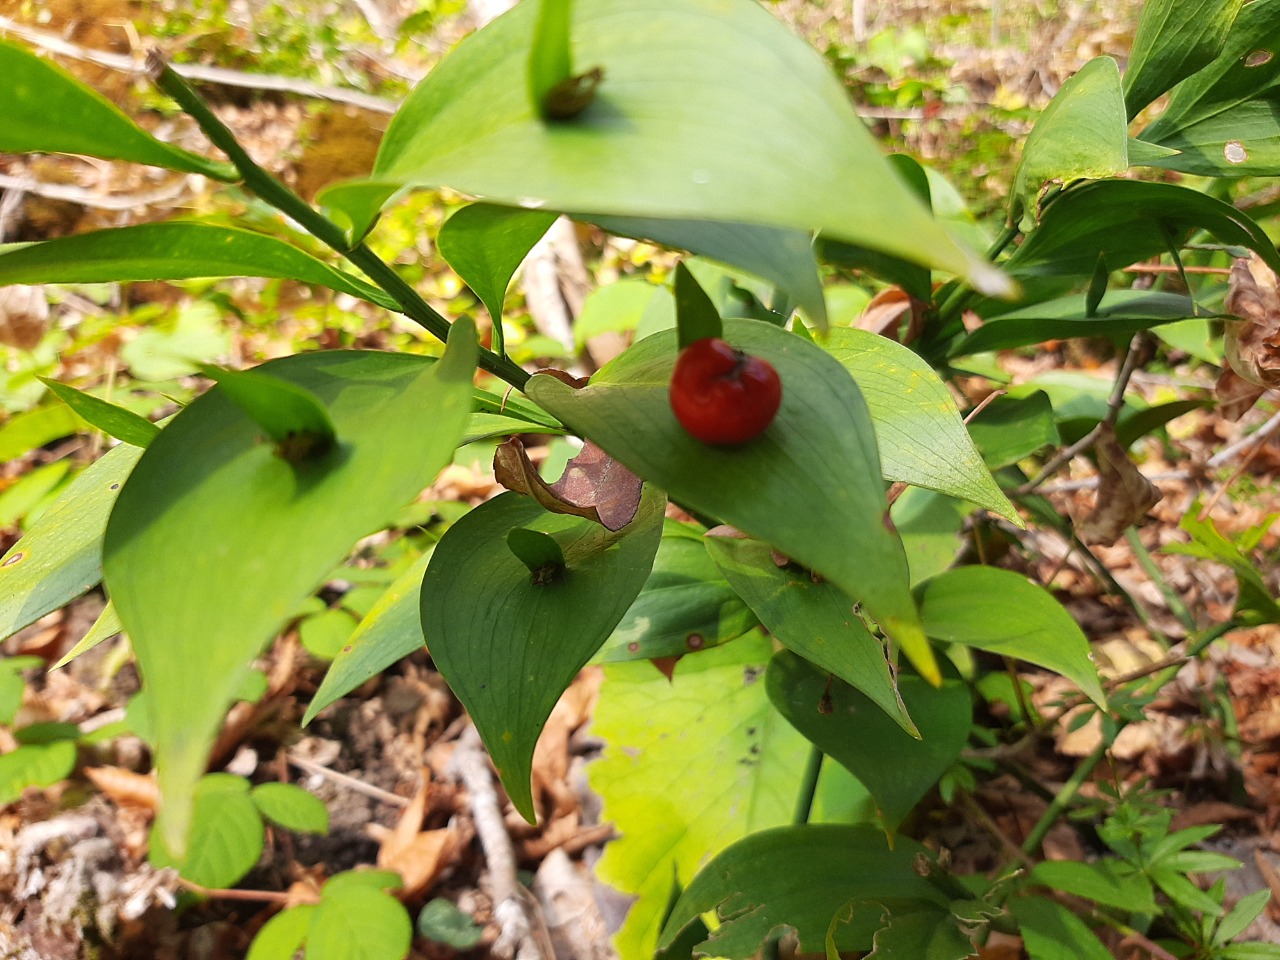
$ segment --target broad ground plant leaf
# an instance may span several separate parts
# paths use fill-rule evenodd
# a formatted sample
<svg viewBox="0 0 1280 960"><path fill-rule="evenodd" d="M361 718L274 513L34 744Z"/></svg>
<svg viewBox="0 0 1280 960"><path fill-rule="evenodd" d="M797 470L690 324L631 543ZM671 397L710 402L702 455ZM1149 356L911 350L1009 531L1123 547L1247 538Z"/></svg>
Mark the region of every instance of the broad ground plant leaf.
<svg viewBox="0 0 1280 960"><path fill-rule="evenodd" d="M632 523L615 533L587 519L547 512L534 499L510 492L480 505L450 527L436 547L423 580L421 595L422 629L434 663L470 714L514 805L531 823L536 819L530 774L536 741L556 701L618 623L646 581L661 537L664 496L649 486ZM508 546L508 535L515 527L551 536L559 547L565 564L545 580L529 568Z"/></svg>
<svg viewBox="0 0 1280 960"><path fill-rule="evenodd" d="M824 346L850 373L865 398L874 425L884 478L938 491L974 503L1021 525L1017 511L998 486L966 430L955 403L945 384L926 362L908 348L886 338L861 330L839 328L831 330Z"/></svg>
<svg viewBox="0 0 1280 960"><path fill-rule="evenodd" d="M927 581L917 589L926 633L937 639L969 646L1018 659L1049 669L1074 682L1095 703L1104 708L1106 701L1085 635L1068 612L1045 590L1018 573L984 566L957 567Z"/></svg>
<svg viewBox="0 0 1280 960"><path fill-rule="evenodd" d="M107 528L104 563L107 586L134 647L147 692L162 797L161 832L170 850L180 856L190 820L190 796L226 707L252 659L358 538L380 528L448 462L469 416L477 347L474 326L464 319L455 323L445 355L438 363L400 354L340 352L298 355L262 365L261 370L312 392L326 406L336 429L337 443L325 456L288 463L263 439L261 429L217 387L192 403L152 442L122 491Z"/></svg>
<svg viewBox="0 0 1280 960"><path fill-rule="evenodd" d="M974 942L962 929L949 909L934 903L916 901L911 903L892 902L886 905L883 916L883 926L875 933L872 952L868 954L866 960L966 960L976 955ZM840 960L835 945L835 935L838 931L838 925L833 927L828 942L828 960Z"/></svg>
<svg viewBox="0 0 1280 960"><path fill-rule="evenodd" d="M329 815L324 803L314 795L295 785L284 783L264 783L251 788L250 797L261 814L267 819L291 831L319 834L326 834L329 829Z"/></svg>
<svg viewBox="0 0 1280 960"><path fill-rule="evenodd" d="M267 921L256 934L246 956L246 960L292 960L305 941L316 907L312 904L302 904L281 911Z"/></svg>
<svg viewBox="0 0 1280 960"><path fill-rule="evenodd" d="M264 829L261 815L250 794L250 783L242 777L221 773L205 775L195 786L192 807L192 827L185 851L175 855L167 844L159 826L153 829L148 856L155 867L176 867L183 878L206 888L225 888L233 886L256 865L264 847Z"/></svg>
<svg viewBox="0 0 1280 960"><path fill-rule="evenodd" d="M1244 536L1239 544L1231 542L1219 531L1211 518L1200 516L1202 505L1198 500L1192 503L1179 525L1193 540L1187 544L1172 543L1166 546L1164 552L1180 554L1212 560L1228 566L1237 577L1238 591L1233 617L1247 624L1280 623L1280 606L1270 592L1257 566L1246 554L1255 547L1262 532L1271 528L1276 516L1269 516Z"/></svg>
<svg viewBox="0 0 1280 960"><path fill-rule="evenodd" d="M1280 80L1280 1L1261 0L1241 6L1238 0L1195 0L1195 6L1216 6L1218 15L1187 23L1198 28L1204 40L1218 39L1217 57L1178 86L1161 116L1139 134L1142 140L1177 151L1177 155L1149 161L1167 168L1211 176L1253 176L1280 173L1280 123L1274 114L1273 97ZM1239 11L1229 20L1233 7ZM1223 27L1229 27L1222 42ZM1180 8L1177 17L1186 16Z"/></svg>
<svg viewBox="0 0 1280 960"><path fill-rule="evenodd" d="M326 287L393 310L400 309L394 301L370 284L340 270L275 237L243 229L192 222L163 222L102 230L39 242L0 245L0 284L88 283L246 276L292 280Z"/></svg>
<svg viewBox="0 0 1280 960"><path fill-rule="evenodd" d="M591 104L570 120L544 123L529 96L525 72L539 6L523 3L466 39L415 89L387 128L370 180L337 185L322 193L322 203L340 208L362 236L386 201L404 187L444 186L499 202L579 214L750 223L809 232L816 230L967 277L988 293L1010 290L1004 278L983 260L955 243L885 161L824 60L764 10L751 3L722 4L713 0L643 0L623 5L605 0L579 0L573 11L572 38L575 61L604 72Z"/></svg>
<svg viewBox="0 0 1280 960"><path fill-rule="evenodd" d="M746 353L764 358L776 368L784 388L780 411L765 433L738 448L714 447L695 440L683 430L672 413L668 392L677 352L674 330L647 337L595 374L587 388L577 390L549 375L535 375L525 388L529 396L644 478L664 488L675 499L769 543L803 565L822 574L857 599L924 674L936 677L937 669L909 592L907 564L899 538L885 526L886 502L874 427L859 389L843 366L815 344L764 322L732 319L724 323L725 339Z"/></svg>
<svg viewBox="0 0 1280 960"><path fill-rule="evenodd" d="M1143 7L1124 76L1125 101L1130 119L1158 97L1211 63L1222 52L1228 33L1243 4L1243 0L1148 0Z"/></svg>
<svg viewBox="0 0 1280 960"><path fill-rule="evenodd" d="M801 954L823 954L829 929L840 952L870 950L875 931L882 925L883 910L876 900L910 901L945 906L947 898L915 870L916 859L933 856L919 843L901 836L890 849L883 834L871 825L806 825L780 827L754 833L718 854L685 889L663 928L660 946L670 945L683 928L700 916L714 910L722 923L698 949L698 954L740 960L753 957L768 935L790 928L797 933ZM831 921L841 912L849 921L833 926ZM857 901L852 911L845 912L852 901Z"/></svg>
<svg viewBox="0 0 1280 960"><path fill-rule="evenodd" d="M0 558L0 638L7 637L75 598L102 579L102 542L108 519L120 489L144 451L136 446L122 445L112 449L73 480L54 503L32 525L25 535Z"/></svg>
<svg viewBox="0 0 1280 960"><path fill-rule="evenodd" d="M508 285L524 258L548 230L557 217L554 213L479 203L473 203L457 211L441 227L436 241L439 253L464 282L475 292L487 309L495 325L501 325L503 305Z"/></svg>
<svg viewBox="0 0 1280 960"><path fill-rule="evenodd" d="M160 141L145 132L103 96L84 85L62 69L12 41L0 40L0 75L5 76L5 120L0 129L0 153L67 153L146 164L233 182L240 177L229 163L212 161Z"/></svg>
<svg viewBox="0 0 1280 960"><path fill-rule="evenodd" d="M768 669L767 688L772 702L791 724L829 756L841 763L863 783L876 803L881 822L889 836L960 755L972 725L972 710L967 686L951 679L936 689L916 676L901 676L897 686L918 732L914 737L867 696L788 650L774 656Z"/></svg>
<svg viewBox="0 0 1280 960"><path fill-rule="evenodd" d="M585 216L580 218L616 235L649 241L665 246L687 251L740 269L768 281L785 293L820 330L827 328L827 312L811 236L804 231L741 223L726 223L709 220L680 220L634 217Z"/></svg>
<svg viewBox="0 0 1280 960"><path fill-rule="evenodd" d="M771 548L760 541L708 536L705 546L734 590L749 604L766 628L785 646L822 669L822 680L832 674L856 688L911 736L918 733L902 702L890 672L883 644L871 635L854 610L854 601L834 584L816 579L807 571L791 566L778 567L771 555Z"/></svg>
<svg viewBox="0 0 1280 960"><path fill-rule="evenodd" d="M1008 905L1017 924L1030 960L1114 960L1113 955L1081 919L1066 907L1043 897L1014 897Z"/></svg>
<svg viewBox="0 0 1280 960"><path fill-rule="evenodd" d="M7 805L19 799L28 787L48 787L67 778L75 768L77 753L75 741L67 738L45 743L24 744L7 753L0 755L0 805Z"/></svg>
<svg viewBox="0 0 1280 960"><path fill-rule="evenodd" d="M615 823L620 837L608 844L597 868L600 879L625 893L639 896L614 940L623 960L652 959L673 885L687 886L707 859L749 833L790 822L809 745L772 707L766 695L763 673L773 650L770 641L757 633L678 661L670 680L647 662L609 663L592 730L607 743L603 757L587 767L591 784L604 800L604 818Z"/></svg>
<svg viewBox="0 0 1280 960"><path fill-rule="evenodd" d="M1205 230L1219 242L1253 249L1274 270L1280 271L1280 255L1259 225L1227 203L1190 189L1171 184L1128 180L1105 180L1064 191L1045 208L1040 224L1003 266L1016 277L1074 276L1092 278L1100 256L1117 269L1150 257L1167 254L1172 247L1181 247L1197 230Z"/></svg>
<svg viewBox="0 0 1280 960"><path fill-rule="evenodd" d="M670 519L664 522L663 536L651 571L640 593L595 658L603 662L650 659L679 656L720 645L745 634L759 624L758 618L724 578L707 552L700 532Z"/></svg>
<svg viewBox="0 0 1280 960"><path fill-rule="evenodd" d="M1091 863L1068 861L1046 861L1035 865L1028 875L1027 882L1054 890L1089 898L1101 904L1136 914L1155 915L1158 911L1150 881L1134 866L1116 859L1105 858Z"/></svg>
<svg viewBox="0 0 1280 960"><path fill-rule="evenodd" d="M1121 175L1129 168L1127 121L1119 71L1116 61L1109 57L1097 57L1088 62L1062 85L1041 114L1025 143L1013 188L1015 196L1023 202L1025 214L1034 215L1038 195L1045 184L1050 182L1062 184L1079 179L1099 179Z"/></svg>
<svg viewBox="0 0 1280 960"><path fill-rule="evenodd" d="M306 939L306 960L401 960L408 955L413 936L412 923L404 906L392 895L374 887L361 884L351 884L338 891L325 888L323 897L312 916Z"/></svg>
<svg viewBox="0 0 1280 960"><path fill-rule="evenodd" d="M305 727L323 709L396 662L424 646L419 609L421 585L431 555L429 550L392 584L361 621L331 663L323 681L306 710L302 722Z"/></svg>

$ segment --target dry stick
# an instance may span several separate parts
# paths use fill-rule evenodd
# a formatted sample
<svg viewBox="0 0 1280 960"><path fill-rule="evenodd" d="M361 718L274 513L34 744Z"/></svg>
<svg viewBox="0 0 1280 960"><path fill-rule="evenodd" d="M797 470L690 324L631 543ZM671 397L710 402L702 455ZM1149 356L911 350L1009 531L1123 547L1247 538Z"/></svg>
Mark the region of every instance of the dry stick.
<svg viewBox="0 0 1280 960"><path fill-rule="evenodd" d="M1121 272L1145 274L1193 274L1228 275L1232 272L1230 268L1222 268L1203 266L1187 266L1181 267L1171 264L1135 264L1125 268Z"/></svg>
<svg viewBox="0 0 1280 960"><path fill-rule="evenodd" d="M489 764L476 729L472 726L466 730L456 744L448 769L467 789L472 815L488 868L494 904L493 918L499 923L500 933L491 949L494 955L519 960L543 960L534 933L536 926L516 876L516 861L510 837L507 832Z"/></svg>
<svg viewBox="0 0 1280 960"><path fill-rule="evenodd" d="M353 791L388 804L403 807L408 807L410 799L389 792L345 774L331 769L313 761L289 754L286 754L287 762L305 772L324 777L349 788Z"/></svg>
<svg viewBox="0 0 1280 960"><path fill-rule="evenodd" d="M1014 491L1015 495L1023 495L1031 493L1053 474L1077 455L1092 447L1105 428L1114 425L1123 404L1125 390L1132 375L1137 366L1144 333L1134 335L1115 381L1105 417L1099 424L1077 442L1062 450L1046 464L1034 478Z"/></svg>
<svg viewBox="0 0 1280 960"><path fill-rule="evenodd" d="M395 101L347 88L318 84L279 75L258 74L195 64L176 64L171 68L185 78L196 81L263 91L290 93L354 106L373 112L392 115L400 105ZM0 33L10 33L45 51L139 76L147 75L147 66L130 56L87 48L69 42L55 34L27 26L0 15Z"/></svg>
<svg viewBox="0 0 1280 960"><path fill-rule="evenodd" d="M159 203L169 203L181 197L189 188L185 177L178 182L149 192L125 195L103 195L75 186L43 182L29 177L17 177L0 173L0 189L26 193L49 199L74 203L82 206L115 212L129 211Z"/></svg>

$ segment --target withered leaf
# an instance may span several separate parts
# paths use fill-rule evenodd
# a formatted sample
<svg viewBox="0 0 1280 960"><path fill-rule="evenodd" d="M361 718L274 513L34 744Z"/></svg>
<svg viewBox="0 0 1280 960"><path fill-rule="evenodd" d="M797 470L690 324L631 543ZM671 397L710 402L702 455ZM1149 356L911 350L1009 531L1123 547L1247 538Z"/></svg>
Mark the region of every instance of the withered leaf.
<svg viewBox="0 0 1280 960"><path fill-rule="evenodd" d="M1254 384L1244 379L1228 366L1223 369L1215 383L1215 394L1219 407L1219 413L1226 420L1237 421L1253 408L1259 398L1266 392L1266 388Z"/></svg>
<svg viewBox="0 0 1280 960"><path fill-rule="evenodd" d="M1106 423L1102 427L1094 447L1098 463L1100 483L1094 508L1079 526L1078 533L1086 543L1110 545L1119 539L1126 529L1142 518L1161 498L1160 492L1137 468L1118 441L1112 424Z"/></svg>
<svg viewBox="0 0 1280 960"><path fill-rule="evenodd" d="M1277 278L1270 269L1256 257L1250 260L1238 259L1233 264L1224 306L1226 311L1240 319L1226 323L1224 347L1228 364L1237 375L1250 383L1265 389L1280 387L1280 295L1277 291Z"/></svg>
<svg viewBox="0 0 1280 960"><path fill-rule="evenodd" d="M611 531L619 530L635 518L641 498L642 480L588 440L579 454L568 463L562 477L553 484L546 483L530 460L519 438L513 437L497 447L494 459L494 468L497 481L509 490L531 496L548 511L582 517L599 523Z"/></svg>
<svg viewBox="0 0 1280 960"><path fill-rule="evenodd" d="M864 309L854 325L858 328L908 345L922 332L927 304L913 297L901 288L894 286L885 289L876 294ZM899 326L905 318L908 322L905 330L899 338Z"/></svg>
<svg viewBox="0 0 1280 960"><path fill-rule="evenodd" d="M49 328L49 305L43 286L12 285L0 288L0 344L21 349L33 349L40 341Z"/></svg>

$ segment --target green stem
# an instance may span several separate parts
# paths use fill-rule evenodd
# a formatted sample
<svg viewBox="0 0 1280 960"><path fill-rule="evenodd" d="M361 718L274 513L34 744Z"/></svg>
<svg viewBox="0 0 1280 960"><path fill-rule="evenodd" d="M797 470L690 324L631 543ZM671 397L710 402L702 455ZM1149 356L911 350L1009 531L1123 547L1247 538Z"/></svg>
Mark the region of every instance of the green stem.
<svg viewBox="0 0 1280 960"><path fill-rule="evenodd" d="M447 341L451 323L429 305L391 267L364 244L353 245L343 229L328 219L255 162L233 135L188 82L153 52L149 62L151 73L158 88L177 102L181 108L195 120L209 140L229 158L240 174L245 188L298 223L302 228L351 262L394 299L404 313L441 341ZM522 390L530 375L507 358L481 347L479 358L479 367Z"/></svg>
<svg viewBox="0 0 1280 960"><path fill-rule="evenodd" d="M811 814L821 768L824 758L822 751L815 745L811 744L811 748L801 783L801 787L792 821L796 825L803 825L807 823Z"/></svg>
<svg viewBox="0 0 1280 960"><path fill-rule="evenodd" d="M1129 527L1125 533L1125 537L1141 567L1163 596L1170 611L1188 631L1194 632L1196 628L1195 618L1178 595L1169 584L1162 572L1141 540L1137 527Z"/></svg>
<svg viewBox="0 0 1280 960"><path fill-rule="evenodd" d="M1021 846L1021 850L1028 855L1032 855L1037 851L1050 830L1074 800L1080 789L1106 754L1112 743L1111 739L1105 738L1077 768L1071 777L1058 792L1041 818L1033 827ZM1121 728L1117 723L1116 732Z"/></svg>

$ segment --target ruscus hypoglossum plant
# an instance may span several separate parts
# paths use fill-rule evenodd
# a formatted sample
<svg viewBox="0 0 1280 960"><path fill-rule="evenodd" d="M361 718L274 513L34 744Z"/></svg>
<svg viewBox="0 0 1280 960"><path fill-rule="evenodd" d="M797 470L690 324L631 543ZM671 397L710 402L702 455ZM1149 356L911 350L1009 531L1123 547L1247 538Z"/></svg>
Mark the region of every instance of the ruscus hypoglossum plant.
<svg viewBox="0 0 1280 960"><path fill-rule="evenodd" d="M912 813L936 785L953 800L986 771L966 756L989 654L1059 673L1078 690L1069 706L1103 716L1104 743L1055 797L1021 851L1031 858L1124 726L1140 715L1181 664L1103 687L1081 628L1050 592L1016 572L955 557L962 528L1072 527L1036 491L1072 456L1095 456L1103 489L1080 537L1110 543L1136 526L1152 501L1126 450L1187 407L1137 407L1125 395L1146 330L1212 314L1221 290L1184 266L1253 256L1257 271L1280 271L1280 256L1261 226L1226 200L1233 179L1280 175L1280 124L1269 107L1280 73L1280 1L1156 0L1145 4L1127 67L1096 57L1060 88L1026 139L1003 221L993 229L931 212L943 183L907 156L883 157L823 59L753 0L526 0L457 45L408 96L389 124L368 177L330 184L310 205L263 169L180 73L154 54L149 79L197 124L220 157L191 153L154 138L99 95L19 43L0 41L0 151L77 154L195 174L254 195L331 252L322 257L274 232L188 218L0 247L0 284L76 284L249 276L323 287L408 318L445 345L442 353L337 350L297 353L242 371L200 367L214 385L161 425L61 383L48 385L80 418L122 442L73 480L0 561L0 632L8 636L101 582L111 605L82 648L123 629L144 683L140 706L163 800L153 839L160 861L192 872L219 796L262 828L246 783L206 772L214 737L261 653L362 537L386 529L466 443L500 437L494 468L507 492L464 513L346 633L306 719L422 645L474 721L514 808L531 821L539 814L531 783L533 747L557 699L590 660L608 665L596 727L609 746L590 774L622 836L607 847L600 876L639 898L615 940L622 956L750 956L783 934L803 953L961 960L995 931L1018 933L1033 959L1110 956L1094 929L1119 929L1180 955L1244 960L1280 950L1233 942L1263 907L1256 897L1225 913L1221 888L1205 893L1186 877L1230 865L1125 793L1098 831L1109 852L1095 863L962 877L920 839ZM641 337L587 380L516 364L502 341L503 298L522 260L559 216L685 252L669 287L647 288ZM1132 342L1110 395L1068 412L1042 390L1015 391L963 420L946 379L991 368L990 353L1075 336ZM409 191L431 187L475 198L442 226L436 248L493 317L490 348L470 317L444 318L372 246L382 213ZM255 956L323 955L344 897L394 917L393 880L338 876L318 903L283 912L264 928ZM1186 551L1231 566L1241 594L1229 623L1188 623L1187 658L1236 626L1280 621L1280 612L1248 553L1189 512ZM911 318L885 336L829 321L822 279L834 272L890 284ZM579 437L585 445L560 482L544 482L517 438L547 434ZM1182 287L1127 289L1124 267L1169 256ZM395 920L387 956L408 950L408 924ZM724 375L731 387L700 407L697 390ZM1260 390L1275 385L1242 361L1234 373ZM677 657L669 678L649 662Z"/></svg>

